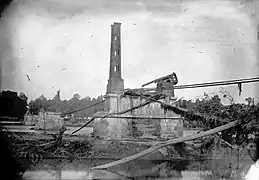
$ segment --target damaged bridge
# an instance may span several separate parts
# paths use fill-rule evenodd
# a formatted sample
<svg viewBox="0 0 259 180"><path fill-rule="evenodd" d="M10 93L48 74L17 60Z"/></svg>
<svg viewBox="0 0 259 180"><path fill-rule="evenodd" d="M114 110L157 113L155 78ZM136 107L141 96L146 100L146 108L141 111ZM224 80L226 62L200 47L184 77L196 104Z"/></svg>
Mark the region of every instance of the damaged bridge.
<svg viewBox="0 0 259 180"><path fill-rule="evenodd" d="M136 154L111 163L95 167L92 169L104 169L132 161L162 148L176 144L180 144L187 141L190 141L207 136L213 135L217 133L234 127L240 124L242 121L237 120L221 126L191 136L183 137L183 117L187 116L190 112L187 110L176 107L177 98L175 96L174 89L191 88L222 85L237 84L241 94L241 83L245 83L259 81L259 79L255 79L252 81L248 79L237 81L232 81L198 84L182 86L174 86L178 83L178 79L175 73L156 79L145 84L139 89L124 89L124 81L121 75L121 42L120 23L114 23L111 27L111 42L110 61L109 76L106 95L104 100L105 106L104 111L96 113L93 118L80 128L73 133L78 131L94 121L94 125L93 129L95 138L109 140L142 140L146 139L160 140L160 142L147 149ZM191 113L192 115L204 120L209 118L199 113ZM151 83L156 83L156 88L143 88Z"/></svg>
<svg viewBox="0 0 259 180"><path fill-rule="evenodd" d="M105 107L104 111L95 114L94 127L94 136L103 139L148 139L169 139L183 136L183 122L181 116L171 111L164 110L159 103L147 101L146 97L153 98L172 105L174 104L176 100L173 87L178 81L175 73L169 75L155 80L145 84L143 86L153 83L157 83L157 88L152 91L136 91L128 89L124 90L124 81L121 75L121 42L120 23L114 23L111 27L111 38L110 61L109 77L105 99ZM133 109L120 115L116 113L125 111L129 109ZM109 116L109 114L114 114L116 115ZM132 108L137 107L139 108Z"/></svg>

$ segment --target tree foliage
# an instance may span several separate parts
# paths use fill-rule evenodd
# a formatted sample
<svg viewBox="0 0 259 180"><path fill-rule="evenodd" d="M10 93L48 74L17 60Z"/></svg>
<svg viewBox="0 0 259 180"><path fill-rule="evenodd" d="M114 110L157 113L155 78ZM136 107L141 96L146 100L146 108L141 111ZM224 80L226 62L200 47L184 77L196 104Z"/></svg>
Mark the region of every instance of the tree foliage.
<svg viewBox="0 0 259 180"><path fill-rule="evenodd" d="M25 117L24 116L28 109L27 106L27 100L28 100L27 96L23 93L20 93L18 96L17 92L9 91L2 91L0 94L0 105L1 107L0 116L5 116L9 117L16 118L19 120L21 120Z"/></svg>
<svg viewBox="0 0 259 180"><path fill-rule="evenodd" d="M248 100L248 104L240 104L236 103L229 105L223 105L218 95L211 97L207 95L201 100L196 100L195 102L189 103L188 113L184 113L185 119L187 122L193 126L195 125L206 130L212 129L218 126L220 126L233 121L238 120L240 123L240 125L234 128L225 131L221 133L221 138L229 142L240 145L247 142L251 134L258 135L259 129L259 104L254 105L254 103L251 103L251 98L247 98ZM182 107L186 107L186 102Z"/></svg>
<svg viewBox="0 0 259 180"><path fill-rule="evenodd" d="M30 113L35 114L37 114L42 107L45 111L57 112L66 113L75 111L82 108L101 101L102 99L103 101L103 96L99 96L96 98L87 97L81 98L81 96L77 93L75 93L70 100L61 100L57 98L57 94L53 99L48 99L42 95L34 100L30 101L29 105L29 109ZM103 103L96 106L80 111L74 113L75 118L76 117L92 117L95 112L101 111L105 108Z"/></svg>

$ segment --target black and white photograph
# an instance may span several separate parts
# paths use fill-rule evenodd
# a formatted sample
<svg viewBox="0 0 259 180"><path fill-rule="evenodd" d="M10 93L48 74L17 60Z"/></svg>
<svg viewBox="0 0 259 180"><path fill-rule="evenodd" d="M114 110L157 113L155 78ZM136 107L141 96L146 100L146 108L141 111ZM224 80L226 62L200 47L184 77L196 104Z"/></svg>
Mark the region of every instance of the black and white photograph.
<svg viewBox="0 0 259 180"><path fill-rule="evenodd" d="M1 0L0 5L0 116L0 179L13 180L259 180L259 0Z"/></svg>

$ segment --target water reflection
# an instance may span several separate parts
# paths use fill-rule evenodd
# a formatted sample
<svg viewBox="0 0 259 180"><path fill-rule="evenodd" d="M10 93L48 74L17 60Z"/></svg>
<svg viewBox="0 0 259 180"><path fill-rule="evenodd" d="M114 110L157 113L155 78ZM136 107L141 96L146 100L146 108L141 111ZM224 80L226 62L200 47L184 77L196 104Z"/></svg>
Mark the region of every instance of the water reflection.
<svg viewBox="0 0 259 180"><path fill-rule="evenodd" d="M137 180L146 179L144 180L154 179L158 180L162 179L164 180L168 179L173 180L191 180L198 179L202 180L223 179L242 179L242 178L252 163L251 161L241 161L239 165L239 170L234 167L230 167L230 164L223 160L192 161L155 161L141 160L133 162L106 170L90 170L90 167L94 166L97 164L102 164L106 163L105 161L95 160L91 161L72 162L64 161L44 160L44 161L34 166L30 166L30 168L24 173L23 178L28 180L33 179L54 179L58 180L71 179L117 179L128 180L132 179Z"/></svg>

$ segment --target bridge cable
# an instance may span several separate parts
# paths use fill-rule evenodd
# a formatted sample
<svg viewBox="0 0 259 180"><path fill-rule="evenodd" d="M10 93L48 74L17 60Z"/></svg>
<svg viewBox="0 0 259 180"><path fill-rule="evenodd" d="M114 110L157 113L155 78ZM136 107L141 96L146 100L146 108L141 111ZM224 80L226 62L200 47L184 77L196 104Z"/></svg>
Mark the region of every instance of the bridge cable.
<svg viewBox="0 0 259 180"><path fill-rule="evenodd" d="M95 103L91 105L89 105L87 106L73 111L62 113L62 115L72 114L73 113L84 110L97 105L102 103L106 101L104 100L101 101L96 103Z"/></svg>

